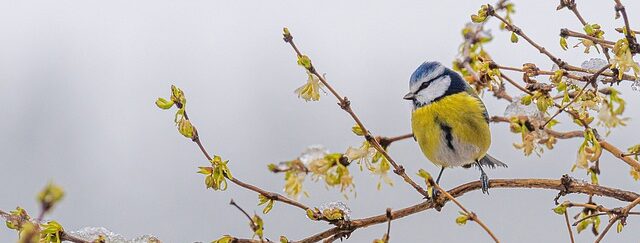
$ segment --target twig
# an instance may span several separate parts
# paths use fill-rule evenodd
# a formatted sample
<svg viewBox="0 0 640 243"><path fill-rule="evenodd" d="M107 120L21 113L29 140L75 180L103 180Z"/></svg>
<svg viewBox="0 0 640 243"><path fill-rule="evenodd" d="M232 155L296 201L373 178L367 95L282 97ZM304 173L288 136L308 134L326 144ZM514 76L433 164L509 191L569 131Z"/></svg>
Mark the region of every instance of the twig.
<svg viewBox="0 0 640 243"><path fill-rule="evenodd" d="M623 18L626 30L628 30L626 34L626 37L628 41L630 50L634 53L638 53L640 48L635 37L631 34L631 29L629 21L625 7L621 2L620 0L614 0L615 2L615 9L617 13L621 13L621 14Z"/></svg>
<svg viewBox="0 0 640 243"><path fill-rule="evenodd" d="M543 47L538 44L525 34L521 29L505 19L499 15L494 11L488 11L488 14L497 18L504 23L507 29L513 32L524 39L532 46L545 55L553 62L558 65L559 68L564 68L568 66L568 64L555 56L550 52Z"/></svg>
<svg viewBox="0 0 640 243"><path fill-rule="evenodd" d="M616 216L618 215L615 216L609 220L609 222L602 232L600 234L596 240L595 239L595 243L599 243L603 238L615 222L620 219L620 216Z"/></svg>
<svg viewBox="0 0 640 243"><path fill-rule="evenodd" d="M597 213L589 215L578 220L572 224L572 226L576 226L581 222L590 218L606 215L610 214L605 212L599 212L601 213Z"/></svg>
<svg viewBox="0 0 640 243"><path fill-rule="evenodd" d="M387 230L386 235L386 241L388 242L390 238L390 233L392 217L392 212L391 208L387 208L386 212L386 216L388 220Z"/></svg>
<svg viewBox="0 0 640 243"><path fill-rule="evenodd" d="M413 134L411 133L407 134L393 137L378 137L377 140L378 140L380 145L384 148L388 147L391 143L402 140L410 138L413 138Z"/></svg>
<svg viewBox="0 0 640 243"><path fill-rule="evenodd" d="M510 83L515 87L527 94L532 95L534 94L523 87L519 85L519 84L509 77L501 73L501 77L506 80Z"/></svg>
<svg viewBox="0 0 640 243"><path fill-rule="evenodd" d="M542 129L546 127L546 125L554 119L557 115L561 113L572 104L576 102L580 97L584 91L590 83L585 83L585 85L581 88L576 96L569 102L556 111L549 119L538 128L541 128Z"/></svg>
<svg viewBox="0 0 640 243"><path fill-rule="evenodd" d="M225 177L237 185L247 189L258 193L272 200L278 201L297 207L306 211L309 207L301 203L294 200L288 198L280 194L273 192L266 191L260 188L250 184L244 182L240 180L236 177L229 179L225 174ZM202 143L199 135L197 131L194 126L194 135L192 141L197 144L199 148L205 157L211 162L212 158L206 150ZM190 120L187 114L186 109L184 112L184 117L186 120ZM180 103L178 107L183 107Z"/></svg>
<svg viewBox="0 0 640 243"><path fill-rule="evenodd" d="M616 157L635 169L640 171L640 162L634 159L629 156L624 156L625 154L620 149L606 141L601 139L599 142L601 147ZM584 135L582 132L578 131L567 132L565 133L558 132L544 128L548 133L557 137L558 138L564 138L583 137ZM505 122L509 123L511 121L505 117L495 116L490 119L490 121L495 122Z"/></svg>
<svg viewBox="0 0 640 243"><path fill-rule="evenodd" d="M469 218L471 220L479 224L492 238L496 243L500 242L493 232L489 229L487 225L482 222L477 216L475 213L468 210L454 197L446 191L444 190L436 183L431 179L430 178L430 183L450 201L454 202Z"/></svg>
<svg viewBox="0 0 640 243"><path fill-rule="evenodd" d="M237 204L235 202L232 198L230 201L230 205L233 205L235 207L245 215L250 221L252 226L252 230L255 231L255 228L258 226L250 215L243 209Z"/></svg>
<svg viewBox="0 0 640 243"><path fill-rule="evenodd" d="M347 98L340 95L328 82L324 77L325 76L319 74L313 65L312 65L306 69L318 78L322 83L333 95L339 101L338 105L346 112L347 112L362 130L365 138L377 151L385 157L394 168L394 173L400 176L417 191L424 196L428 198L428 193L408 176L405 171L404 168L393 160L370 132L364 125L352 109L350 102ZM293 36L289 34L285 34L284 41L292 47L298 57L302 57L303 55L296 45L293 40Z"/></svg>
<svg viewBox="0 0 640 243"><path fill-rule="evenodd" d="M565 221L569 234L571 242L571 243L575 243L574 237L573 234L570 223L569 224L569 220L566 210L564 214Z"/></svg>
<svg viewBox="0 0 640 243"><path fill-rule="evenodd" d="M561 36L567 36L580 38L587 39L593 41L593 42L607 47L608 48L613 48L613 45L615 45L615 42L602 39L598 38L578 32L563 28L560 33L561 33Z"/></svg>
<svg viewBox="0 0 640 243"><path fill-rule="evenodd" d="M487 12L492 16L497 18L504 23L508 30L513 31L517 35L525 39L527 42L541 53L545 55L561 69L564 69L570 71L574 71L595 74L596 71L591 70L570 65L559 58L555 56L545 48L534 41L523 32L520 28L509 22L494 11ZM630 75L624 74L622 80L635 81L635 77ZM603 72L602 75L610 77L616 76L613 72Z"/></svg>

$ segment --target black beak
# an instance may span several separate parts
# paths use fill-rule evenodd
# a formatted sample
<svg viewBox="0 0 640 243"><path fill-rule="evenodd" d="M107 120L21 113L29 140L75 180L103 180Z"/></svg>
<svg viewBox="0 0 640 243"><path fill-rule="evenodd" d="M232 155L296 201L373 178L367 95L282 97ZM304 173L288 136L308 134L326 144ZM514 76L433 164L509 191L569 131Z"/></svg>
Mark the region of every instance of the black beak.
<svg viewBox="0 0 640 243"><path fill-rule="evenodd" d="M413 100L415 96L415 94L410 92L411 93L407 93L403 98L403 99L408 100Z"/></svg>

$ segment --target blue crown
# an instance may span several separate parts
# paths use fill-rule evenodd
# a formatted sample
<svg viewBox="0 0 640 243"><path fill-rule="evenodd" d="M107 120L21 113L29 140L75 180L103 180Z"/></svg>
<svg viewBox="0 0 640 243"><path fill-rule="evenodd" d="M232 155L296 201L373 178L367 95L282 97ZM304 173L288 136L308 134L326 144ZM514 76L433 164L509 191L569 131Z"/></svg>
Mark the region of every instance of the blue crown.
<svg viewBox="0 0 640 243"><path fill-rule="evenodd" d="M413 72L413 73L410 78L410 86L417 82L436 71L441 70L437 75L432 78L434 78L440 75L446 71L446 68L440 63L436 61L427 61L423 63Z"/></svg>

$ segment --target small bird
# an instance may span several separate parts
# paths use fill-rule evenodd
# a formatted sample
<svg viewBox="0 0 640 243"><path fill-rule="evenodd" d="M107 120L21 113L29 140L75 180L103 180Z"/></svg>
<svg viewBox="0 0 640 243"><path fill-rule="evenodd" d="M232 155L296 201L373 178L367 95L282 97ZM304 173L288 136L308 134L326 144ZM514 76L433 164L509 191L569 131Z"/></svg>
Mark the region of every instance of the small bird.
<svg viewBox="0 0 640 243"><path fill-rule="evenodd" d="M443 172L446 167L455 167L460 166L468 168L475 164L480 170L481 174L482 192L488 194L488 178L481 166L493 168L497 166L506 167L508 166L487 154L491 141L488 113L482 101L475 92L459 74L437 62L427 61L420 65L411 76L409 84L410 92L404 96L404 99L412 101L414 108L412 114L412 129L414 138L418 143L425 156L433 163L441 167L436 183L438 183Z"/></svg>

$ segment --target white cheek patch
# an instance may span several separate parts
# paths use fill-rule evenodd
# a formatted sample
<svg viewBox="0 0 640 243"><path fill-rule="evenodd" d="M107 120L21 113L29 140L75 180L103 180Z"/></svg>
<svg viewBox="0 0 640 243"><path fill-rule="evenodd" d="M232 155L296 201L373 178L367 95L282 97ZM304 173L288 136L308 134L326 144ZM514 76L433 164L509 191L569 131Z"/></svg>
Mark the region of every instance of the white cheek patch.
<svg viewBox="0 0 640 243"><path fill-rule="evenodd" d="M418 102L422 104L429 104L434 100L443 96L446 92L451 84L451 80L449 76L445 76L433 81L427 88L423 89L416 94L415 99Z"/></svg>
<svg viewBox="0 0 640 243"><path fill-rule="evenodd" d="M439 64L436 68L425 76L424 76L417 81L410 89L411 92L415 93L420 86L423 82L429 81L443 74L444 73L446 68L444 66L440 65Z"/></svg>

